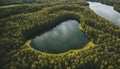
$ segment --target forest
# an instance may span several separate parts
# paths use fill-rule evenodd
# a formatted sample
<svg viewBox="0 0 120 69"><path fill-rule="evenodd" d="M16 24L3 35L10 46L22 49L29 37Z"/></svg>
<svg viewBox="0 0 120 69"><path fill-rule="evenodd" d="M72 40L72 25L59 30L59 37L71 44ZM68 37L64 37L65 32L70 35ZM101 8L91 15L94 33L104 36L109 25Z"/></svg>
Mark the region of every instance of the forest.
<svg viewBox="0 0 120 69"><path fill-rule="evenodd" d="M50 3L64 3L67 2L65 3L74 2L80 3L84 1L84 0L0 0L0 6L5 5L19 4L34 4L38 3L36 4ZM118 11L119 13L120 11L120 0L85 0L87 1L95 1L103 3L114 6L114 9Z"/></svg>
<svg viewBox="0 0 120 69"><path fill-rule="evenodd" d="M0 11L0 63L0 68L3 69L120 69L120 27L117 26L113 24L109 21L94 13L88 6L89 4L84 0L13 0L0 0ZM35 37L35 36L43 34L43 33L52 29L64 21L69 20L69 19L73 19L78 21L79 23L80 21L80 28L90 40L90 41L84 48L76 50L70 50L70 51L58 54L52 54L43 52L33 49L30 45L30 39ZM112 2L113 0L99 0L103 3L113 5L116 10L120 11L119 5L120 7L120 1L119 0L115 0L116 1ZM13 6L8 6L11 5Z"/></svg>

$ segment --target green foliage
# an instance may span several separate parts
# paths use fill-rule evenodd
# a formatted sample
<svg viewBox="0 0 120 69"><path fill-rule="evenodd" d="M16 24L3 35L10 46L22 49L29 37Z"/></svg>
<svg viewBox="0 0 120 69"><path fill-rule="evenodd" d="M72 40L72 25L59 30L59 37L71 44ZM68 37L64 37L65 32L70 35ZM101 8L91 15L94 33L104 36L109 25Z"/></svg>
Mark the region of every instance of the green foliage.
<svg viewBox="0 0 120 69"><path fill-rule="evenodd" d="M16 12L20 9L16 9L19 7L14 6L17 7L9 12L13 14L7 14L6 18L4 18L0 19L0 58L1 62L0 63L1 69L19 69L17 68L24 69L119 69L120 67L120 54L119 56L120 50L120 37L119 32L120 34L120 28L114 25L110 22L98 16L86 6L82 4L76 3L66 3L68 4L62 3L59 3L52 5L50 7L46 6L42 7L44 9L33 9L33 7L37 8L41 6L42 5L34 5L29 8L32 10L27 10L29 6L25 7L24 5L22 6L18 6L25 10L21 12ZM70 19L74 19L80 22L81 27L82 30L91 41L95 43L94 47L92 43L91 43L87 46L82 49L76 50L72 50L65 53L55 54L50 54L35 50L29 46L29 43L26 43L26 41L38 35L40 35L45 32L50 30L61 23L62 22ZM7 7L11 9L13 7ZM4 12L7 13L7 12L8 11Z"/></svg>
<svg viewBox="0 0 120 69"><path fill-rule="evenodd" d="M0 0L0 5L5 5L18 4L23 4L36 3L63 3L68 2L66 3L77 2L78 3L85 2L85 0Z"/></svg>
<svg viewBox="0 0 120 69"><path fill-rule="evenodd" d="M35 12L35 11L43 9L45 7L51 6L52 5L42 4L25 4L23 5L10 5L10 7L8 6L1 6L0 9L0 18L3 18L8 17L12 15L15 15L25 13Z"/></svg>

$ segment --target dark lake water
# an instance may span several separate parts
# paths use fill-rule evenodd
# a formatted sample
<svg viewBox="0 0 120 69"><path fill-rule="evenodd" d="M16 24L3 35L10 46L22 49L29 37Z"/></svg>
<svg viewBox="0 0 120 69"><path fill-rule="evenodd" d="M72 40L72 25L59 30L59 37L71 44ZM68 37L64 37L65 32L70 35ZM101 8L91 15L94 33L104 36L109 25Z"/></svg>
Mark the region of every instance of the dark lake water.
<svg viewBox="0 0 120 69"><path fill-rule="evenodd" d="M52 53L60 53L65 52L69 50L79 49L85 46L89 41L89 40L79 28L79 22L75 20L67 20L69 21L65 21L63 22L59 25L53 29L47 32L46 32L40 36L38 36L31 40L31 45L33 48L43 52Z"/></svg>
<svg viewBox="0 0 120 69"><path fill-rule="evenodd" d="M88 1L90 9L94 11L94 12L100 16L101 16L110 21L114 24L120 27L120 13L115 10L114 10L112 6L107 5L97 2L90 2Z"/></svg>

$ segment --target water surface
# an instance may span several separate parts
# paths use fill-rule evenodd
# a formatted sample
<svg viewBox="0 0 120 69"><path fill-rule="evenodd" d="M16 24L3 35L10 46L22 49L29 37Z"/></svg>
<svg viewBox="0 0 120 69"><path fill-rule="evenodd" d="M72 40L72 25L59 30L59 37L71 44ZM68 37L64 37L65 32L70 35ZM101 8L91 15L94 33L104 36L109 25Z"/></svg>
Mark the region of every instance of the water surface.
<svg viewBox="0 0 120 69"><path fill-rule="evenodd" d="M88 2L89 4L90 9L91 9L97 14L101 16L110 21L116 25L118 25L120 28L120 13L115 10L114 10L112 6L107 5L97 2Z"/></svg>
<svg viewBox="0 0 120 69"><path fill-rule="evenodd" d="M36 49L40 51L51 53L59 53L64 52L75 49L79 49L85 46L89 41L88 39L84 34L79 28L79 24L78 21L72 20L67 20L69 21L65 21L63 22L59 25L50 31L43 34L43 35L35 37L37 38L32 39L31 46Z"/></svg>

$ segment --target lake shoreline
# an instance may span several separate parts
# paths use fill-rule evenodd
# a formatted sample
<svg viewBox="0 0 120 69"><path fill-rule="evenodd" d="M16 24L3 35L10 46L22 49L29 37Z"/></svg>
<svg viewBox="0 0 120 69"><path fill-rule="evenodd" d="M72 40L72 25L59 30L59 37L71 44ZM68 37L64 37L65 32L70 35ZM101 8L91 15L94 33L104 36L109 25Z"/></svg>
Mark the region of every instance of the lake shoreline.
<svg viewBox="0 0 120 69"><path fill-rule="evenodd" d="M113 7L108 5L97 2L92 2L88 1L89 5L89 8L93 11L98 15L110 21L115 25L119 26L120 28L120 13L115 10L114 9Z"/></svg>

